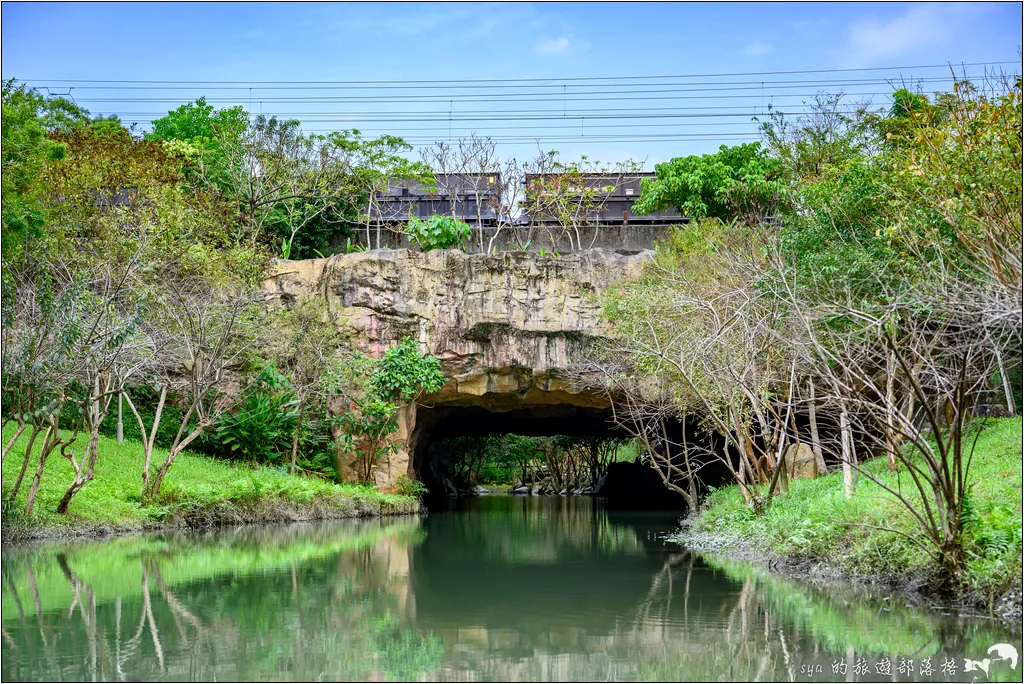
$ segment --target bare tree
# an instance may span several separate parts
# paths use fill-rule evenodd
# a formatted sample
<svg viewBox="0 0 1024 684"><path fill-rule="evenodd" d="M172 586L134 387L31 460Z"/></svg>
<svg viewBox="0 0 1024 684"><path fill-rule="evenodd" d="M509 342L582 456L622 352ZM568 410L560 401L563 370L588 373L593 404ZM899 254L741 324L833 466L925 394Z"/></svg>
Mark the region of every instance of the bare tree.
<svg viewBox="0 0 1024 684"><path fill-rule="evenodd" d="M557 151L539 155L533 165L538 168L551 168L544 171L537 171L527 174L524 202L526 210L531 219L547 224L554 222L568 238L572 249L583 250L581 229L589 225L596 225L597 220L614 190L620 186L628 175L639 171L639 165L633 161L620 162L613 165L602 164L583 156L579 161L565 162L558 160Z"/></svg>
<svg viewBox="0 0 1024 684"><path fill-rule="evenodd" d="M780 295L788 297L788 307L804 333L793 340L820 377L824 403L837 407L840 413L840 456L844 469L844 489L851 495L855 474L866 477L900 502L918 524L912 533L884 526L877 527L907 537L938 564L947 582L956 582L966 567L963 546L964 508L970 485L970 468L974 445L985 424L974 419L977 408L989 392L988 379L998 364L981 312L987 307L968 281L950 277L923 278L914 287L905 282L871 303L840 291L828 298L807 299L791 277L779 279ZM855 433L868 455L883 455L909 479L907 486L893 485L861 464L853 451Z"/></svg>
<svg viewBox="0 0 1024 684"><path fill-rule="evenodd" d="M767 498L771 497L781 475L778 465L790 439L796 369L786 338L795 333L781 304L758 287L766 268L761 247L767 232L760 227L726 226L712 223L688 228L649 267L641 281L614 293L605 312L616 326L603 348L603 356L628 379L623 397L636 397L627 412L638 425L661 422L667 406L674 405L679 417L691 413L725 439L727 449L719 458L732 474L748 504L759 510L765 501L756 486L768 483ZM665 385L644 386L648 375Z"/></svg>
<svg viewBox="0 0 1024 684"><path fill-rule="evenodd" d="M142 498L146 501L156 498L166 475L181 452L215 422L216 417L228 409L234 403L231 394L225 391L228 372L246 351L254 338L249 308L255 301L254 297L243 291L218 292L200 284L183 285L170 290L160 303L168 333L168 341L164 353L171 362L162 364L161 368L166 374L161 381L180 402L181 420L165 459L151 478L149 461L144 462ZM156 434L160 418L159 411L151 427L151 436ZM144 434L144 424L134 407L130 405ZM149 453L152 454L152 436L149 441Z"/></svg>

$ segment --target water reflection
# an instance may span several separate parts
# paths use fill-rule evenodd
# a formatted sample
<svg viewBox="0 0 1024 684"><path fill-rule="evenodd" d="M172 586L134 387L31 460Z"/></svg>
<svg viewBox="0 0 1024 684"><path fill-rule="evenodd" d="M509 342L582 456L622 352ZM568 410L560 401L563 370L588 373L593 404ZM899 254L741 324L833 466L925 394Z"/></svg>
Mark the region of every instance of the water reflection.
<svg viewBox="0 0 1024 684"><path fill-rule="evenodd" d="M480 680L878 680L873 666L883 657L893 657L891 681L947 681L949 677L899 676L895 657L932 658L937 668L943 655L956 654L962 673L963 654L980 657L991 644L1003 641L1020 647L1019 637L984 623L944 618L867 597L835 596L798 587L741 565L707 561L657 539L676 522L671 516L608 514L588 499L490 497L463 504L457 509L418 520L331 523L274 528L247 528L197 536L166 535L5 550L3 556L1 676L5 680L95 680ZM1014 678L1008 667L994 662L989 680ZM871 661L872 676L853 676L856 659ZM832 674L831 664L840 658L849 662L846 674ZM822 664L822 673L805 673L808 664Z"/></svg>

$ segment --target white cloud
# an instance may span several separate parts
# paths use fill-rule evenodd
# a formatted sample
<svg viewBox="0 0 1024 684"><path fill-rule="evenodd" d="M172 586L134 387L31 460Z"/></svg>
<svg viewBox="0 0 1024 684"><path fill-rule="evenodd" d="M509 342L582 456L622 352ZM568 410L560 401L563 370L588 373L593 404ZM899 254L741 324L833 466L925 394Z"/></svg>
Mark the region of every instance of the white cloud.
<svg viewBox="0 0 1024 684"><path fill-rule="evenodd" d="M771 51L772 47L771 45L758 41L754 41L745 47L744 54L755 57L764 55Z"/></svg>
<svg viewBox="0 0 1024 684"><path fill-rule="evenodd" d="M568 52L572 47L572 42L569 37L563 36L540 42L535 47L535 51L545 54L556 54Z"/></svg>
<svg viewBox="0 0 1024 684"><path fill-rule="evenodd" d="M913 5L903 14L884 21L873 17L860 20L850 26L848 40L840 55L844 67L882 66L930 47L950 43L962 30L963 24L977 9L967 4Z"/></svg>

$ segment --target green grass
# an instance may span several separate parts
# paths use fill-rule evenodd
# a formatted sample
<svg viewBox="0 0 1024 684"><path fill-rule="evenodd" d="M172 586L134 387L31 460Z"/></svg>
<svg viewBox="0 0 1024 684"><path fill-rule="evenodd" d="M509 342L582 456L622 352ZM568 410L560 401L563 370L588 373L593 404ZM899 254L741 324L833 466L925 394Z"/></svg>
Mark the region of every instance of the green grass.
<svg viewBox="0 0 1024 684"><path fill-rule="evenodd" d="M72 500L67 516L57 515L56 505L75 475L70 462L58 453L51 454L47 461L33 515L27 520L22 513L31 478L37 463L41 439L37 439L25 478L15 502L7 501L22 463L27 436L23 434L5 460L2 469L5 537L10 537L11 529L31 534L43 531L51 533L78 528L104 526L131 528L158 526L176 518L203 517L214 520L245 512L238 520L275 518L275 508L285 512L284 516L306 518L413 513L419 508L415 498L383 493L366 486L336 484L319 479L290 475L275 468L234 464L186 452L177 457L164 482L158 501L148 506L140 505L143 451L140 443L126 440L120 445L112 438L100 437L95 476ZM83 435L74 443L74 453L80 458L88 441ZM154 464L163 463L167 450L154 449ZM9 425L4 432L4 440L13 433Z"/></svg>
<svg viewBox="0 0 1024 684"><path fill-rule="evenodd" d="M745 505L736 485L713 490L691 533L711 535L731 545L748 547L771 555L821 560L852 574L871 576L882 574L902 575L909 571L931 572L934 568L924 551L899 534L869 528L865 525L893 528L906 533L916 533L914 519L902 504L863 474L859 477L856 494L849 500L844 497L841 473L833 473L820 478L793 481L788 492L774 498L765 512L758 517ZM970 472L972 487L970 499L971 522L967 527L965 542L968 557L965 584L990 603L1020 580L1022 533L1022 422L1020 418L989 420L977 443ZM866 464L864 468L893 488L909 494L915 490L908 475L888 471L884 458Z"/></svg>

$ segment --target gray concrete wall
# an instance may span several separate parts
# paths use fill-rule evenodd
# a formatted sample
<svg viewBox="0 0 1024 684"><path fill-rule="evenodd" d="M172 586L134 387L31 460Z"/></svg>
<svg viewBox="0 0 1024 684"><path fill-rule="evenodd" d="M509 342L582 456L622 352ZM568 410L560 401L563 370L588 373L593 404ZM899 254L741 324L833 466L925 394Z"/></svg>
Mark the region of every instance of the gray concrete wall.
<svg viewBox="0 0 1024 684"><path fill-rule="evenodd" d="M474 227L470 243L465 251L472 254L486 252L491 239L497 233L492 248L497 251L522 251L539 252L543 249L546 254L572 252L577 239L575 233L570 235L558 227L527 226L498 228L485 226L479 229ZM627 224L583 228L580 232L580 242L583 249L598 248L631 251L640 251L652 249L656 241L667 234L671 226L663 224ZM417 249L415 245L411 245L406 236L386 227L381 229L381 247L397 249L408 248ZM366 234L364 230L352 241L362 245L366 243ZM375 248L377 232L373 227L370 247ZM335 246L344 247L344 240L339 240Z"/></svg>

